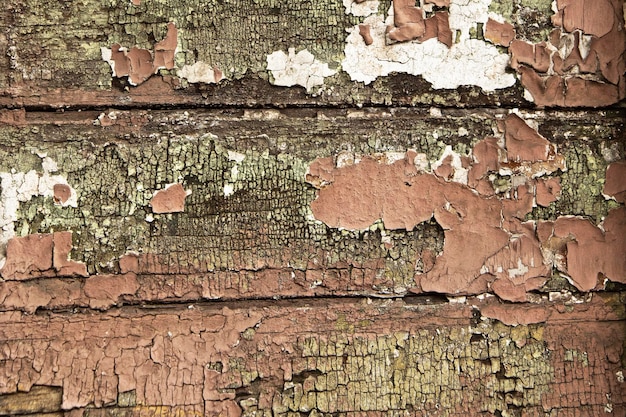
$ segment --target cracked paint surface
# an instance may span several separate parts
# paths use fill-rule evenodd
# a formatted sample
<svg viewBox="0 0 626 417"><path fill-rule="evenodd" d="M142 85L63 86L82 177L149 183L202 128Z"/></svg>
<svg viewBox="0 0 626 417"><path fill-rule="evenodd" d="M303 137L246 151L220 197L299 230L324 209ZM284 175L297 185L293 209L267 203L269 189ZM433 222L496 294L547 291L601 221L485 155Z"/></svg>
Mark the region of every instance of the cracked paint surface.
<svg viewBox="0 0 626 417"><path fill-rule="evenodd" d="M0 313L1 374L5 377L0 393L40 391L42 386L62 387L62 397L57 410L70 410L77 415L91 415L106 405L110 411L144 415L154 407L161 407L161 415L193 414L243 416L258 414L379 412L387 415L408 409L426 414L444 410L446 416L465 415L478 411L494 413L523 408L528 412L543 413L569 406L575 396L585 397L584 410L592 414L606 407L608 394L615 412L623 410L625 397L618 378L620 349L614 342L624 324L613 320L623 316L623 305L615 310L621 301L608 299L573 305L564 311L559 304L543 306L546 323L508 326L485 317L476 321L469 305L413 305L400 300L371 300L367 306L357 301L313 302L302 307L290 303L247 305L241 307L201 305L175 307L168 310L128 308L99 316L74 317L70 320L63 314L18 317L11 313ZM505 307L509 317L525 313L523 307ZM479 311L489 311L489 303L474 300ZM590 321L588 313L600 319L599 323ZM606 370L597 368L597 363L606 363Z"/></svg>
<svg viewBox="0 0 626 417"><path fill-rule="evenodd" d="M521 82L529 94L528 98L541 106L555 105L572 107L584 105L598 107L613 104L626 97L626 89L624 79L626 64L624 57L626 49L623 9L623 2L616 0L604 0L592 3L582 1L567 1L559 0L554 2L552 21L556 28L551 32L548 40L536 44L523 40L515 40L510 44L511 66L520 74Z"/></svg>
<svg viewBox="0 0 626 417"><path fill-rule="evenodd" d="M113 77L127 77L130 84L134 86L141 84L161 69L172 69L175 67L174 58L176 53L177 43L177 30L175 24L171 22L167 25L167 35L163 40L156 42L152 51L145 49L134 47L130 48L124 47L119 44L112 45L111 49L103 47L101 49L103 60L108 62L111 68Z"/></svg>
<svg viewBox="0 0 626 417"><path fill-rule="evenodd" d="M87 270L82 274L61 273L53 268L32 268L34 280L0 282L4 310L32 311L80 307L106 309L127 303L287 297L343 296L357 293L388 297L423 291L442 291L452 294L494 293L501 299L522 302L548 290L556 279L573 290L595 291L620 282L620 264L605 261L622 227L617 202L605 196L620 195L621 150L614 141L599 146L605 156L598 156L582 141L557 146L536 130L572 136L568 129L537 121L540 113L500 113L471 125L463 118L452 118L432 109L425 118L416 118L413 110L393 111L394 118L368 110L331 112L316 118L295 119L275 110L257 110L238 115L189 112L154 114L114 111L92 116L100 123L83 132L81 127L61 127L57 134L76 138L74 143L46 148L70 181L81 189L77 208L56 206L54 195L20 202L15 222L21 254L38 253L37 239L62 229L73 233L65 253ZM349 201L337 210L322 201L336 191L341 201L352 198L338 186L353 187L353 176L366 183L359 190L385 209L362 218L353 214L370 206ZM27 144L25 151L8 165L27 172L41 164L42 158L27 151L32 144L12 130L11 137ZM567 258L567 245L604 256L591 270ZM293 122L317 137L327 137L330 128L334 139L312 147L293 135ZM93 290L86 291L101 275L125 290L119 293L96 294ZM552 213L595 214L594 223L579 217L567 223ZM408 153L409 142L397 143L391 152L385 131L419 145ZM145 141L132 142L111 140L117 132L125 136L129 129ZM578 136L592 135L598 129L585 122ZM325 207L333 217L345 212L346 216L334 221L317 214ZM154 199L170 184L166 191L178 191L161 203ZM178 136L154 134L166 125ZM69 157L89 148L88 157L79 159ZM565 113L557 122L573 126ZM450 145L449 136L469 145ZM606 136L619 136L619 130L607 130ZM382 126L373 135L370 123ZM485 230L473 230L472 223L480 224ZM483 251L468 254L471 245ZM557 221L555 231L545 225ZM608 129L612 119L601 119ZM483 243L485 233L495 237ZM21 263L20 254L10 264ZM205 133L210 124L216 133Z"/></svg>

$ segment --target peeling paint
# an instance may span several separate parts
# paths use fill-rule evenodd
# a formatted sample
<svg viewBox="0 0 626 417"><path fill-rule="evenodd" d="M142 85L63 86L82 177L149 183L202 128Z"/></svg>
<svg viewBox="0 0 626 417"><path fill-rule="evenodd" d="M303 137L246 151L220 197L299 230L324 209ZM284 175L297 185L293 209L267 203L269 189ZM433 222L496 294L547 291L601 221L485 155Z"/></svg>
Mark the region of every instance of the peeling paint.
<svg viewBox="0 0 626 417"><path fill-rule="evenodd" d="M217 83L224 78L223 73L216 67L201 61L199 61L191 65L185 65L176 72L178 76L185 79L190 83L207 83L205 84Z"/></svg>
<svg viewBox="0 0 626 417"><path fill-rule="evenodd" d="M52 276L87 276L86 264L69 260L69 254L72 248L72 232L56 232L51 234L34 234L23 237L14 237L9 240L6 249L6 260L0 272L1 277L6 280L22 280L41 277Z"/></svg>
<svg viewBox="0 0 626 417"><path fill-rule="evenodd" d="M342 67L350 76L352 80L369 84L379 77L388 75L393 72L421 75L436 89L449 88L456 88L462 85L477 85L487 92L515 85L515 76L506 72L508 56L499 52L496 47L478 39L470 39L470 30L478 23L487 22L487 8L490 1L474 0L468 2L451 2L449 9L449 30L458 32L458 42L453 42L449 45L433 38L421 42L417 40L390 44L386 41L389 27L394 27L394 12L392 6L386 19L381 15L368 16L362 23L369 26L372 42L368 45L361 36L359 25L354 26L346 39L345 56Z"/></svg>
<svg viewBox="0 0 626 417"><path fill-rule="evenodd" d="M15 236L15 223L18 219L17 215L20 203L30 201L33 197L40 196L53 198L55 203L63 207L77 207L77 193L67 182L64 176L54 173L58 171L57 164L50 158L43 154L41 156L42 173L32 170L25 172L0 172L1 185L0 204L0 268L5 263L5 248L10 239Z"/></svg>
<svg viewBox="0 0 626 417"><path fill-rule="evenodd" d="M610 105L626 97L626 87L624 81L626 34L623 22L623 11L619 1L601 0L591 3L583 0L574 2L558 0L553 3L553 11L552 22L556 28L551 32L548 40L535 44L521 40L514 40L510 45L511 65L519 73L522 84L527 91L527 98L533 101L540 106L591 106L596 107Z"/></svg>
<svg viewBox="0 0 626 417"><path fill-rule="evenodd" d="M560 217L554 222L546 222L542 224L540 237L543 250L550 253L549 257L554 260L555 267L564 273L574 286L583 291L603 288L606 279L616 282L626 283L626 259L623 255L626 251L626 210L624 206L610 211L599 228L586 219L578 217Z"/></svg>
<svg viewBox="0 0 626 417"><path fill-rule="evenodd" d="M377 0L343 0L343 4L345 8L345 13L350 14L356 16L368 16L377 12L379 7L380 2Z"/></svg>
<svg viewBox="0 0 626 417"><path fill-rule="evenodd" d="M134 86L141 84L153 75L157 73L159 69L175 69L174 57L176 53L177 45L177 30L175 24L171 22L167 26L167 34L165 38L154 45L154 50L152 51L135 47L129 49L118 44L114 44L111 49L103 47L101 49L102 59L108 62L111 68L113 77L127 77L130 84Z"/></svg>
<svg viewBox="0 0 626 417"><path fill-rule="evenodd" d="M295 48L289 48L288 53L281 51L277 51L267 56L267 69L273 77L272 84L279 86L291 86L298 85L306 88L309 93L313 88L324 84L324 78L335 75L336 71L329 68L328 64L320 62L306 49L299 51L296 55Z"/></svg>
<svg viewBox="0 0 626 417"><path fill-rule="evenodd" d="M399 156L395 154L352 157L349 164L339 164L344 158L324 158L314 161L307 172L306 181L318 188L318 198L310 204L315 218L332 227L364 230L380 219L387 230L400 229L410 230L420 223L433 218L444 230L445 239L443 252L424 273L415 273L416 291L431 291L452 294L475 294L491 290L504 299L511 301L526 301L528 291L540 288L547 280L550 273L532 222L521 222L534 206L536 194L543 205L558 197L558 180L549 178L539 187L536 178L565 168L564 159L549 142L515 113L511 113L502 122L504 141L500 144L498 138L488 138L475 144L474 155L461 156L447 146L438 161L431 164L432 174L418 169L417 152L410 150ZM494 194L494 184L490 183L489 174L494 172L512 174L513 180L508 190Z"/></svg>
<svg viewBox="0 0 626 417"><path fill-rule="evenodd" d="M610 164L607 168L606 173L606 177L603 192L605 198L611 198L622 203L626 203L626 160L621 161L617 161Z"/></svg>

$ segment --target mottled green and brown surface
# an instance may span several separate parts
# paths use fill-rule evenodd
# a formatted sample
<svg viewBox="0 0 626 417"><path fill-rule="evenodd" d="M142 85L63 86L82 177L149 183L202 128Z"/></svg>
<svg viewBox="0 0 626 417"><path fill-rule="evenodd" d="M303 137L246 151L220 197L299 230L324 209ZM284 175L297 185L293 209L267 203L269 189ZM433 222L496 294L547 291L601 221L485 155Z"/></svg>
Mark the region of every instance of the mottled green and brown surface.
<svg viewBox="0 0 626 417"><path fill-rule="evenodd" d="M8 0L0 14L0 227L0 416L355 416L621 416L626 414L626 207L626 142L624 109L624 4L622 0L581 1L482 0L417 2L381 1L370 17L348 15L342 1L171 1L161 0L52 2ZM438 78L394 72L367 83L352 80L349 48L378 48L378 66L402 48L418 52L421 43L462 53L463 44L504 56L509 64L490 75L512 83L506 88L472 85L438 89L447 74L443 66ZM295 50L289 74L270 69L270 53ZM490 11L468 28L457 16L472 10ZM380 44L381 25L386 25L393 38ZM304 49L316 59L297 65Z"/></svg>

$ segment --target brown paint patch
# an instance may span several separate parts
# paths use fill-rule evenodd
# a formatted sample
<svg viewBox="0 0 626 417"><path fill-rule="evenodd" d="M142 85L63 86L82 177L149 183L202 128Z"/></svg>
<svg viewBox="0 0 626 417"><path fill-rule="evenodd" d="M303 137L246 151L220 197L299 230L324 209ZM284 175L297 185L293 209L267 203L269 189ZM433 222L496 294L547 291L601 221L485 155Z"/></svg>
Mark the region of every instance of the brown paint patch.
<svg viewBox="0 0 626 417"><path fill-rule="evenodd" d="M0 273L3 278L9 280L22 280L41 277L62 276L88 276L85 264L68 260L72 245L71 232L56 232L52 234L33 234L23 237L17 237L10 239L7 245L6 262Z"/></svg>
<svg viewBox="0 0 626 417"><path fill-rule="evenodd" d="M602 286L605 278L617 282L626 283L626 239L626 208L622 207L610 211L603 223L603 230L597 227L586 219L573 217L560 217L554 223L546 222L542 227L540 237L542 241L542 248L551 253L553 260L563 259L563 262L555 262L555 266L570 277L573 284L581 291L588 291Z"/></svg>
<svg viewBox="0 0 626 417"><path fill-rule="evenodd" d="M32 234L24 237L16 237L9 240L6 251L6 262L1 271L2 278L15 280L24 279L28 279L33 277L44 276L52 269L53 234Z"/></svg>
<svg viewBox="0 0 626 417"><path fill-rule="evenodd" d="M130 49L124 48L118 44L111 45L111 60L114 64L113 76L118 77L128 77L129 81L132 85L139 85L148 79L160 69L173 69L175 66L174 61L174 57L177 44L177 29L174 23L170 22L167 26L167 33L164 39L156 43L154 47L154 54L149 50L134 47Z"/></svg>
<svg viewBox="0 0 626 417"><path fill-rule="evenodd" d="M56 204L63 204L68 201L71 195L71 189L68 185L64 184L55 184L53 187L53 199Z"/></svg>
<svg viewBox="0 0 626 417"><path fill-rule="evenodd" d="M53 241L54 245L53 252L53 265L59 276L88 276L88 272L84 263L69 260L70 252L72 249L72 233L68 231L58 232L53 233Z"/></svg>
<svg viewBox="0 0 626 417"><path fill-rule="evenodd" d="M510 241L510 234L502 229L501 217L503 212L503 206L499 199L480 197L466 187L456 183L448 183L430 174L419 173L406 159L390 165L381 164L371 157L364 157L360 163L334 170L332 183L320 190L317 198L311 205L315 217L332 227L343 227L351 229L364 229L381 218L386 228L411 230L418 224L433 217L444 228L445 240L443 254L437 258L432 269L425 274L416 276L416 281L423 291L431 291L455 294L466 292L473 282L481 276L487 260L510 245L509 250L525 251L527 244L520 246ZM537 256L536 244L529 256ZM541 267L541 256L534 265ZM525 262L527 258L522 258L519 262ZM519 280L524 281L526 275Z"/></svg>
<svg viewBox="0 0 626 417"><path fill-rule="evenodd" d="M624 203L626 202L626 160L615 162L607 166L606 177L603 192L604 194L614 198L619 202Z"/></svg>
<svg viewBox="0 0 626 417"><path fill-rule="evenodd" d="M550 53L547 49L545 43L536 44L532 44L528 42L519 40L513 40L510 45L509 50L512 56L510 64L512 68L516 69L520 67L521 64L527 65L539 72L547 72L551 63Z"/></svg>
<svg viewBox="0 0 626 417"><path fill-rule="evenodd" d="M425 19L423 10L415 6L415 0L393 1L394 9L394 26L387 27L387 36L389 40L396 42L401 42L415 40L422 42L432 38L436 38L450 48L452 44L452 32L449 26L449 17L448 12L444 11L435 12L431 17ZM439 1L438 3L449 5L449 1Z"/></svg>
<svg viewBox="0 0 626 417"><path fill-rule="evenodd" d="M421 37L425 32L424 13L422 9L415 6L415 0L393 0L394 20L394 26L387 27L387 35L390 40L399 42L412 40Z"/></svg>
<svg viewBox="0 0 626 417"><path fill-rule="evenodd" d="M597 107L611 105L626 97L626 84L624 77L626 66L626 34L623 22L623 2L613 0L587 1L559 0L557 4L557 11L551 20L557 28L550 35L550 45L544 42L533 44L519 40L512 41L509 50L511 54L511 65L520 75L522 84L532 96L535 103L540 106L564 106L569 107L584 106ZM586 38L584 44L581 38L584 34Z"/></svg>
<svg viewBox="0 0 626 417"><path fill-rule="evenodd" d="M542 305L535 306L527 304L521 306L509 304L505 304L497 301L493 301L479 306L480 312L482 316L500 321L506 325L514 326L541 323L545 322L550 317L550 312Z"/></svg>
<svg viewBox="0 0 626 417"><path fill-rule="evenodd" d="M581 30L585 33L599 37L606 35L612 28L614 20L620 15L616 16L615 7L620 5L621 1L601 0L556 0L557 11L552 17L553 25L564 27L565 31L572 32L576 30Z"/></svg>
<svg viewBox="0 0 626 417"><path fill-rule="evenodd" d="M521 222L534 206L539 181L539 200L543 203L558 197L560 187L558 179L539 179L534 178L565 168L564 159L548 141L516 114L511 114L499 125L505 136L506 147L501 147L497 138L489 137L477 143L470 158L464 157L462 163L468 174L468 186L449 181L453 175L452 156L445 157L432 175L418 171L415 165L416 151L407 151L404 159L390 164L387 157L379 155L362 157L358 163L337 168L333 167L333 158L319 159L311 163L306 181L319 189L318 197L311 205L314 216L331 227L362 230L381 219L385 228L411 230L418 224L433 218L444 230L445 241L442 254L435 258L424 256L424 273L415 276L417 287L411 291L429 291L453 294L473 294L491 290L504 299L512 301L525 301L527 292L541 288L550 274L549 262L545 260L533 224ZM510 171L515 180L508 191L500 191L496 196L490 178L491 173Z"/></svg>
<svg viewBox="0 0 626 417"><path fill-rule="evenodd" d="M488 18L487 22L485 26L485 31L484 35L486 39L493 43L497 45L508 47L515 38L516 34L514 27L512 24L505 22L506 23L501 23L495 20Z"/></svg>
<svg viewBox="0 0 626 417"><path fill-rule="evenodd" d="M107 308L118 303L121 296L126 295L134 295L140 288L135 274L130 273L119 275L96 275L87 279L84 284L84 293L89 299L89 304L91 308L102 309Z"/></svg>
<svg viewBox="0 0 626 417"><path fill-rule="evenodd" d="M546 207L550 205L553 202L557 201L560 196L561 192L560 178L551 178L547 179L538 179L536 183L536 201L539 206Z"/></svg>
<svg viewBox="0 0 626 417"><path fill-rule="evenodd" d="M544 161L548 159L549 153L551 148L551 144L535 130L528 125L525 121L515 114L509 114L505 120L505 137L507 154L509 161Z"/></svg>
<svg viewBox="0 0 626 417"><path fill-rule="evenodd" d="M188 194L183 187L181 183L168 185L165 189L157 191L149 203L154 213L170 213L183 212L185 199Z"/></svg>
<svg viewBox="0 0 626 417"><path fill-rule="evenodd" d="M365 24L360 24L359 27L359 33L362 37L366 45L370 45L373 43L373 39L370 32L370 26Z"/></svg>
<svg viewBox="0 0 626 417"><path fill-rule="evenodd" d="M155 72L160 68L171 69L175 67L174 58L175 52L177 45L177 29L174 23L170 22L167 27L167 33L164 39L156 43L154 49L154 58L153 67ZM215 79L218 79L217 75Z"/></svg>

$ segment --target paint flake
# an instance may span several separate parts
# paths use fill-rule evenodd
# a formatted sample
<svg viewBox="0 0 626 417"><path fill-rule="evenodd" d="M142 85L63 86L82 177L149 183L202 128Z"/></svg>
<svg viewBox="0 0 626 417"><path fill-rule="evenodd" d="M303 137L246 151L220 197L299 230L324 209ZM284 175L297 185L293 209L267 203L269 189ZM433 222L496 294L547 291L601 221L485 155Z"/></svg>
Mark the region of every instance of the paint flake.
<svg viewBox="0 0 626 417"><path fill-rule="evenodd" d="M350 13L354 16L368 16L377 12L380 2L377 0L343 0L343 4L345 8L345 13L349 15Z"/></svg>
<svg viewBox="0 0 626 417"><path fill-rule="evenodd" d="M295 54L295 48L289 48L288 53L281 51L277 51L267 56L267 69L271 74L273 78L272 84L279 86L289 86L299 85L306 88L309 93L314 87L323 85L324 78L336 74L336 71L330 69L328 65L318 60L306 49Z"/></svg>
<svg viewBox="0 0 626 417"><path fill-rule="evenodd" d="M177 71L177 75L182 78L186 78L189 83L205 83L207 84L216 83L223 79L223 73L219 69L204 62L199 61L191 65L184 65L181 69Z"/></svg>

